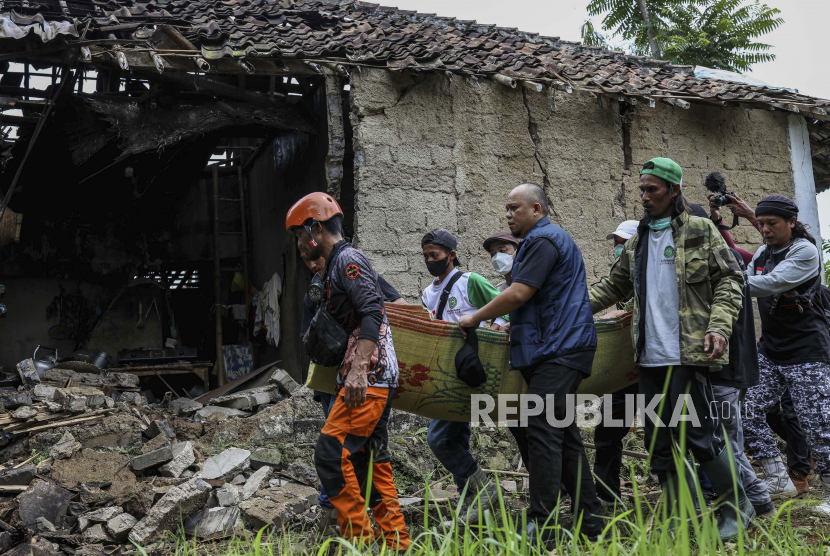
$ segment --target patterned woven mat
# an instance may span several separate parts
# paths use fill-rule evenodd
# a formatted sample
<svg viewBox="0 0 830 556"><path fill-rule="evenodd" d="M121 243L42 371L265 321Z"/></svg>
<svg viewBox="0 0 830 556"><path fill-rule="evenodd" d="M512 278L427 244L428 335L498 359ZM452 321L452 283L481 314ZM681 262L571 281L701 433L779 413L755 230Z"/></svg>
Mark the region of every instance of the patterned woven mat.
<svg viewBox="0 0 830 556"><path fill-rule="evenodd" d="M495 397L501 394L520 394L526 392L527 386L519 371L509 369L509 346L506 334L482 328L477 331L479 342L479 356L487 376L486 382L477 388L471 388L455 376L455 355L464 343L457 324L432 320L420 306L406 306L386 304L387 311L400 370L399 384L393 404L393 408L430 418L457 421L469 421L471 413L471 394L483 394ZM628 313L623 318L597 321L598 346L591 375L580 384L578 393L601 395L614 392L637 381L638 373L634 360L630 330L632 314ZM337 368L324 367L311 363L306 387L334 394ZM491 415L496 421L495 410Z"/></svg>

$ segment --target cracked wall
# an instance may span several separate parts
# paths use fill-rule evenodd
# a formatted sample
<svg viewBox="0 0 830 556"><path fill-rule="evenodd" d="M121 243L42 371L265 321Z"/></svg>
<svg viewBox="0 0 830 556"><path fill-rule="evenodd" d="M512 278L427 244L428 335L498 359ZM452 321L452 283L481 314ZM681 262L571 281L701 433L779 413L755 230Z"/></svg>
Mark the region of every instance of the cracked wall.
<svg viewBox="0 0 830 556"><path fill-rule="evenodd" d="M441 226L457 234L463 269L476 271L495 282L497 278L480 244L493 232L506 229L504 209L505 198L514 185L526 181L544 184L551 202L551 219L574 237L583 252L590 284L606 274L612 259L611 244L604 238L621 220L642 218L636 169L653 156L671 156L685 168L684 191L692 202L705 202L703 178L708 171L723 170L730 186L752 204L771 193L793 194L785 114L693 105L688 111L661 104L654 108L638 105L628 110L625 134L621 126L620 103L581 92L548 94L508 88L488 80L433 74L416 76L364 68L351 74L352 121L354 128L356 208L355 239L377 269L412 303L430 280L421 256L420 239L427 230ZM743 225L736 229L736 242L754 251L760 238L752 227ZM631 171L624 169L630 156Z"/></svg>

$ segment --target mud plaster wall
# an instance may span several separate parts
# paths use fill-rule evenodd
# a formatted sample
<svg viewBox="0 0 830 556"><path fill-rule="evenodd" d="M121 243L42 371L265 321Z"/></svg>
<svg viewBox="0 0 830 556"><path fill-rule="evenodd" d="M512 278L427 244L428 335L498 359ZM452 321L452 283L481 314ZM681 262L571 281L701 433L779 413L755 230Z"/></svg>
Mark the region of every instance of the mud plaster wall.
<svg viewBox="0 0 830 556"><path fill-rule="evenodd" d="M584 254L589 284L606 275L612 259L611 243L604 238L621 220L642 218L636 168L654 156L671 156L684 167L684 192L691 201L706 204L703 176L716 169L725 173L729 185L752 205L769 193L793 194L785 114L693 105L687 110L659 104L654 109L638 104L630 115L631 170L624 169L623 124L618 103L581 93L548 95L504 87L488 80L472 81L461 76L431 75L414 76L364 69L351 75L352 117L355 133L356 240L376 268L412 303L431 279L423 262L419 240L427 230L441 226L457 234L464 269L478 272L495 282L497 278L480 243L494 231L506 229L503 204L511 188L526 180L544 185L551 202L551 219L572 234ZM761 236L745 223L735 230L737 244L754 251Z"/></svg>

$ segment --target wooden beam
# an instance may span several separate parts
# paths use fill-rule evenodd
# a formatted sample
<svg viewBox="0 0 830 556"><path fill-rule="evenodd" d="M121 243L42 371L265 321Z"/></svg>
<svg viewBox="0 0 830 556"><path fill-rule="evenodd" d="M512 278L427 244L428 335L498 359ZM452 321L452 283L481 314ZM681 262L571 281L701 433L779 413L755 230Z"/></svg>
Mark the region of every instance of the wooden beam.
<svg viewBox="0 0 830 556"><path fill-rule="evenodd" d="M156 73L144 76L151 80L171 84L186 90L208 94L219 97L254 103L263 106L273 106L277 105L268 95L248 90L244 90L236 86L203 76L190 73L174 72L167 72L160 74ZM274 98L284 100L287 96L280 93L275 93Z"/></svg>
<svg viewBox="0 0 830 556"><path fill-rule="evenodd" d="M115 140L122 153L117 159L149 151L156 151L230 127L239 126L251 126L270 131L295 131L314 135L318 134L318 125L313 116L302 105L293 105L282 102L272 102L266 107L255 103L225 101L215 101L193 105L183 103L168 109L140 103L135 100L120 99L116 101L104 98L89 98L83 100L90 118L106 122L106 126L96 125L84 125L85 120L81 120L76 127L85 130L88 135L73 138L71 150L74 164L79 165Z"/></svg>
<svg viewBox="0 0 830 556"><path fill-rule="evenodd" d="M22 126L33 126L37 124L40 118L41 117L35 116L17 116L2 114L0 117L0 121L5 125Z"/></svg>
<svg viewBox="0 0 830 556"><path fill-rule="evenodd" d="M19 87L6 85L0 85L0 94L19 96L27 96L35 98L48 98L48 94L44 90L32 89L28 89L23 87Z"/></svg>

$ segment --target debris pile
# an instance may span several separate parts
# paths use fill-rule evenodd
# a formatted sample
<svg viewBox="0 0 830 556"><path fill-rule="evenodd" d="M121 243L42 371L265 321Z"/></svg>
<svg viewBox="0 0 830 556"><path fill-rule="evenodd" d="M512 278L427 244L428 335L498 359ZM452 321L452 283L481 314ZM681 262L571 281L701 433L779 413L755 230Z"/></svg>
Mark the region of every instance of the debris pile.
<svg viewBox="0 0 830 556"><path fill-rule="evenodd" d="M29 360L18 365L18 386L0 387L0 421L3 433L0 442L0 555L5 556L43 556L107 554L134 551L134 544L147 547L171 532L203 540L220 539L252 533L266 526L298 530L309 527L321 510L318 501L318 479L313 464L313 450L324 421L321 407L308 389L298 384L283 369L270 369L267 384L239 391L223 387L203 395L199 401L167 395L160 404L149 404L139 390L137 376L109 371L108 376L61 368L48 369L40 378ZM393 411L389 424L391 450L403 508L418 522L424 507L419 491L429 477L439 476L438 465L425 442L427 419ZM504 442L491 442L495 458L484 463L515 469L516 463L505 458ZM431 485L445 498L454 493L447 480Z"/></svg>

